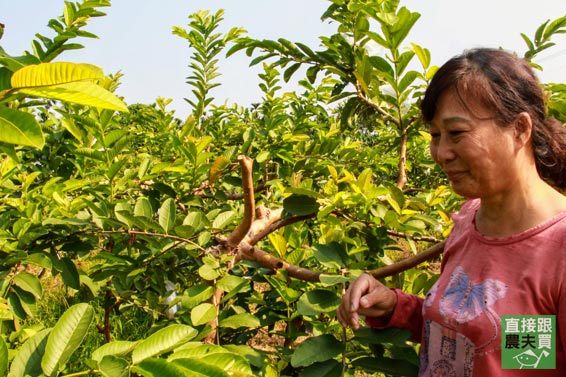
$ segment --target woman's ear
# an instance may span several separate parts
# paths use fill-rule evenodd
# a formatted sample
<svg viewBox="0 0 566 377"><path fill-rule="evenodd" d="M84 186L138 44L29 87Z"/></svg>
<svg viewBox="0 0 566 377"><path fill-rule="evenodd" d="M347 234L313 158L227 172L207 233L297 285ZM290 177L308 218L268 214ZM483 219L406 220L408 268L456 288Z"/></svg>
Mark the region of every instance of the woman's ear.
<svg viewBox="0 0 566 377"><path fill-rule="evenodd" d="M515 140L519 145L517 146L522 147L530 142L532 133L532 120L530 116L527 112L521 112L517 117L513 124L514 128Z"/></svg>

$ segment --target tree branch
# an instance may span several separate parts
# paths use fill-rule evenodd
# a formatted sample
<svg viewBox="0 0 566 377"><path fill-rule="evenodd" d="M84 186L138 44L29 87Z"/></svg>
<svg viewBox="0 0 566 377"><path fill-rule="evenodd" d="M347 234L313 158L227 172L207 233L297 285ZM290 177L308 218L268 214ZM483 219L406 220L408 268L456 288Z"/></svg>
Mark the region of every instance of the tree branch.
<svg viewBox="0 0 566 377"><path fill-rule="evenodd" d="M258 229L257 231L252 233L248 236L246 240L250 245L254 245L269 234L281 228L291 224L299 222L316 217L316 213L302 216L297 216L284 219L281 219L282 210L272 213L275 213L277 217L273 216L268 219L269 221L262 227L256 228L254 223L253 228Z"/></svg>
<svg viewBox="0 0 566 377"><path fill-rule="evenodd" d="M426 261L428 261L437 257L444 251L445 243L447 241L443 241L413 256L387 266L372 270L367 272L377 279L379 279L395 275L418 265Z"/></svg>
<svg viewBox="0 0 566 377"><path fill-rule="evenodd" d="M257 262L262 266L275 271L279 269L283 269L288 272L289 276L300 280L312 282L319 282L321 272L314 271L293 265L264 251L254 247L246 242L242 242L238 247L239 251L238 255L244 259Z"/></svg>
<svg viewBox="0 0 566 377"><path fill-rule="evenodd" d="M254 219L255 207L255 203L253 183L252 173L253 161L252 159L241 154L238 158L242 174L242 183L244 194L244 217L241 222L227 238L227 244L231 247L237 247L238 245L244 238L251 228Z"/></svg>
<svg viewBox="0 0 566 377"><path fill-rule="evenodd" d="M399 129L401 126L399 120L387 112L377 104L372 101L364 94L360 84L357 80L355 85L358 98L387 119L389 121L395 124Z"/></svg>
<svg viewBox="0 0 566 377"><path fill-rule="evenodd" d="M300 280L312 282L320 282L320 278L321 272L311 270L293 265L262 250L254 247L246 242L242 242L238 247L239 251L238 255L243 259L257 262L263 267L269 268L274 271L281 269L285 270L289 276ZM369 271L367 272L378 279L395 275L439 256L444 251L445 241L443 241L416 255L384 267Z"/></svg>

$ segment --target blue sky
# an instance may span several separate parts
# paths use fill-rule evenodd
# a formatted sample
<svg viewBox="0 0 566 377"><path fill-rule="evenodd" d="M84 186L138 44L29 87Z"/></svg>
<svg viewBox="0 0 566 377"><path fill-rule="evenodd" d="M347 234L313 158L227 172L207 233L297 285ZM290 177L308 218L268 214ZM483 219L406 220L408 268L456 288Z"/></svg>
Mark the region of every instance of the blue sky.
<svg viewBox="0 0 566 377"><path fill-rule="evenodd" d="M92 20L86 30L98 35L98 40L81 39L85 49L66 53L59 60L98 64L107 74L121 71L124 75L118 94L124 96L127 103L151 103L158 96L174 99L169 108L175 109L177 116L183 118L189 114L190 108L183 98L192 96L185 79L190 73L187 67L191 51L186 41L170 33L173 26L187 27L189 15L200 9L213 11L224 9L225 13L222 31L237 26L245 28L251 37L275 39L281 37L294 41L300 41L314 48L319 46L319 36L334 34L336 24L321 23L320 17L330 3L326 0L159 0L114 0L112 6L104 9L108 16ZM433 63L439 65L452 56L467 48L480 46L501 47L522 53L525 49L520 32L532 36L538 26L547 19L553 19L566 14L565 0L496 0L457 1L453 0L401 0L401 4L422 15L407 40L431 49ZM48 20L62 14L64 0L1 0L0 5L0 22L7 26L0 44L10 55L19 55L25 50L31 50L31 41L37 32L51 36L51 32L46 26ZM248 67L249 59L241 52L221 62L221 86L214 91L215 103L232 102L246 105L260 100L258 69ZM557 45L537 61L546 69L539 76L543 82L566 82L566 35L556 37ZM294 88L292 84L283 88L290 91Z"/></svg>

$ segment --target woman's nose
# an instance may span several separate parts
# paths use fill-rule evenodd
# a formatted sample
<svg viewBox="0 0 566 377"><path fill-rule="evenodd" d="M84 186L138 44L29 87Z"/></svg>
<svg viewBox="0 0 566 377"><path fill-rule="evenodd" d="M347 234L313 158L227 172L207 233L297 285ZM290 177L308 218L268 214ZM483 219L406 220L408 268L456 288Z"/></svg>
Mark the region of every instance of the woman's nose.
<svg viewBox="0 0 566 377"><path fill-rule="evenodd" d="M445 163L452 160L456 157L454 150L453 145L449 139L449 138L442 136L438 136L437 140L433 140L430 145L431 153L432 156L435 161L442 166Z"/></svg>

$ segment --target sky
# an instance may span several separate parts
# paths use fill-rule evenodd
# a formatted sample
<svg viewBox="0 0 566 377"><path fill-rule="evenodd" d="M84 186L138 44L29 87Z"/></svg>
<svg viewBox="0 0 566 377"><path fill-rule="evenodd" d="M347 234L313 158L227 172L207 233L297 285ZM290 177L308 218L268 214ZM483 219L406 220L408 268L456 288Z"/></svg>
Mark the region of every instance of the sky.
<svg viewBox="0 0 566 377"><path fill-rule="evenodd" d="M99 65L108 75L120 71L123 75L117 94L124 97L126 103L153 103L158 96L172 99L169 109L174 110L177 117L184 118L191 113L191 107L183 98L192 98L191 89L185 78L191 74L188 64L192 52L186 40L172 34L173 26L188 28L189 16L199 10L208 10L214 13L221 8L225 11L220 30L225 32L232 27L243 27L251 38L264 39L283 38L308 45L315 50L320 46L319 36L328 36L336 32L336 23L321 22L320 17L331 3L326 0L114 0L111 7L102 8L106 16L92 19L85 29L97 35L99 39L79 39L86 48L64 53L56 60ZM480 0L468 1L446 0L401 0L401 5L422 15L405 41L416 43L431 50L432 64L439 65L466 49L476 47L503 47L521 54L527 49L519 33L524 33L532 38L538 26L547 20L566 15L566 0ZM31 51L31 42L37 32L53 38L53 32L46 26L49 19L62 15L64 0L0 0L0 22L6 25L0 44L9 55L18 56L26 50ZM249 67L250 59L242 51L227 59L221 54L219 65L221 77L216 80L222 85L211 92L216 104L235 103L245 106L261 100L261 92L258 87L260 67ZM535 61L545 68L539 75L541 81L566 83L566 35L558 35L555 39L556 45ZM283 90L292 90L297 87L292 82L283 86Z"/></svg>

